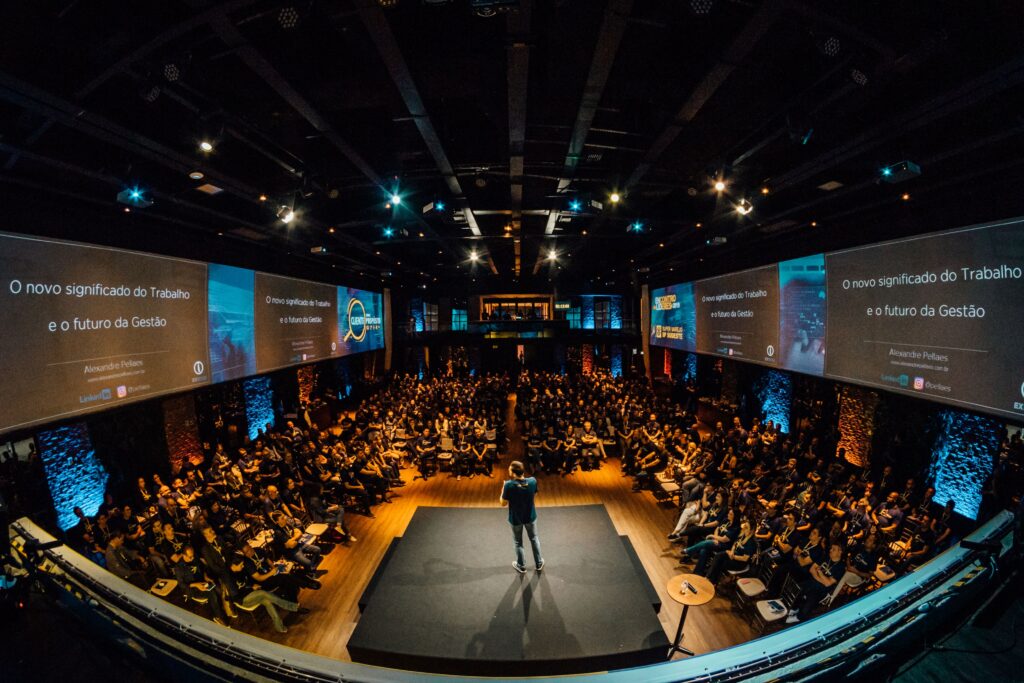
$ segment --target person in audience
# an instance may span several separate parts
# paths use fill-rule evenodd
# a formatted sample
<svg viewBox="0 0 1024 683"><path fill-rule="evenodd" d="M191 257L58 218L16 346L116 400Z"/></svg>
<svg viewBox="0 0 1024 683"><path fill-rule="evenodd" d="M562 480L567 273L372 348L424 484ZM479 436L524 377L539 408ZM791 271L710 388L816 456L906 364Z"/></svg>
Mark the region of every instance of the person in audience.
<svg viewBox="0 0 1024 683"><path fill-rule="evenodd" d="M232 556L229 567L232 584L233 601L244 610L262 606L270 617L276 631L285 634L287 630L277 608L300 614L308 613L308 609L300 607L298 602L289 600L263 589L260 585L254 582L247 566L245 556L239 552Z"/></svg>
<svg viewBox="0 0 1024 683"><path fill-rule="evenodd" d="M386 503L410 465L425 479L434 474L440 435L452 439L454 480L491 471L505 444L509 391L516 391L515 413L529 471L566 474L596 468L608 457L603 439L610 437L626 476L645 499L656 483L676 482L679 512L668 539L689 544L684 553L698 562L698 571L714 581L767 552L810 593L795 607L794 618L806 618L825 595L859 584L864 591L922 564L966 531L952 501L938 506L932 487L918 493L915 479L882 462L880 467L855 467L846 461L834 428L805 419L799 432L787 435L772 421L730 415L708 431L690 410L696 399L680 405L658 395L643 378L613 378L606 372L566 375L520 369L516 377L494 375L427 377L396 376L323 431L303 420L262 428L255 440L240 440L229 434L204 445L202 457L185 463L179 472L158 472L135 479L124 496L108 490L94 520L76 507L77 524L66 532L67 543L122 577L146 589L154 577L179 579L185 595L210 600L215 620L226 623L234 609L221 596L267 606L268 611L297 605L300 590L318 588L316 565L338 543L355 541L345 522L346 506L373 519L376 506ZM1005 440L998 467L1024 465L1024 445ZM1006 496L995 476L986 483L987 509ZM311 522L327 524L328 530L315 538L303 531ZM276 604L265 595L276 595L285 605Z"/></svg>
<svg viewBox="0 0 1024 683"><path fill-rule="evenodd" d="M106 546L105 557L106 568L113 574L142 588L148 588L149 584L145 571L149 568L148 562L136 550L125 547L125 534L121 531L113 531L110 536Z"/></svg>
<svg viewBox="0 0 1024 683"><path fill-rule="evenodd" d="M205 603L210 606L214 621L223 626L228 620L228 613L221 599L216 583L206 573L203 566L196 556L192 545L183 545L180 554L174 562L173 570L175 580L177 580L188 600Z"/></svg>
<svg viewBox="0 0 1024 683"><path fill-rule="evenodd" d="M809 566L809 577L801 582L801 591L800 595L787 615L786 623L795 623L800 621L801 613L809 611L826 597L845 571L844 554L843 546L834 542L829 548L827 556Z"/></svg>

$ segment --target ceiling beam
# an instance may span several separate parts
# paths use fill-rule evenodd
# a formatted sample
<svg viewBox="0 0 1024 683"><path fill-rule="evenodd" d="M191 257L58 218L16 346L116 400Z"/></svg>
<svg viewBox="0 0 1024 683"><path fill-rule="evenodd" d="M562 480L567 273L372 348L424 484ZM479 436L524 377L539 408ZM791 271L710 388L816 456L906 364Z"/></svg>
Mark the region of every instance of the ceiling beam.
<svg viewBox="0 0 1024 683"><path fill-rule="evenodd" d="M471 232L475 237L482 234L462 189L457 176L444 149L440 138L422 99L407 63L399 47L397 40L379 3L374 0L359 0L356 4L359 16L376 47L409 113L449 191L457 208L462 211ZM457 262L463 260L463 255L445 238L436 232L433 227L421 220L432 235L441 242ZM486 256L493 273L498 273L488 250Z"/></svg>
<svg viewBox="0 0 1024 683"><path fill-rule="evenodd" d="M100 115L88 111L80 105L63 99L0 71L0 99L66 126L83 134L119 148L131 154L147 160L184 175L202 166L208 180L232 195L257 206L263 206L259 200L259 191L245 183L211 168L208 163L163 145L143 135L122 126ZM390 259L381 259L370 246L348 235L339 234L338 238L367 255L389 263Z"/></svg>
<svg viewBox="0 0 1024 683"><path fill-rule="evenodd" d="M108 81L168 43L209 22L211 17L218 13L234 12L256 3L256 0L232 0L200 13L166 30L126 55L107 68L74 93L73 101L81 101ZM55 121L48 118L26 138L24 146L31 147L48 131ZM5 170L11 170L17 162L18 155L12 153L5 164Z"/></svg>
<svg viewBox="0 0 1024 683"><path fill-rule="evenodd" d="M575 178L576 169L597 112L633 7L633 0L608 0L600 30L572 132L561 175L558 180L557 193L566 192ZM553 235L560 213L555 210L550 212L545 228L545 235ZM532 273L537 274L541 266L542 256L539 249Z"/></svg>
<svg viewBox="0 0 1024 683"><path fill-rule="evenodd" d="M209 24L218 37L258 76L340 152L356 168L367 178L381 189L381 193L388 192L383 179L355 149L347 142L306 98L299 93L255 47L246 40L237 27L224 13L215 13L210 17Z"/></svg>
<svg viewBox="0 0 1024 683"><path fill-rule="evenodd" d="M533 0L521 0L518 10L507 14L506 30L507 36L506 54L507 58L507 77L510 193L512 214L510 223L513 237L514 277L519 279L521 268L521 253L524 153L526 134L529 65L530 55L530 29Z"/></svg>
<svg viewBox="0 0 1024 683"><path fill-rule="evenodd" d="M572 182L581 155L599 105L627 25L633 4L633 0L609 0L601 26L570 141L557 191L561 193L566 191Z"/></svg>
<svg viewBox="0 0 1024 683"><path fill-rule="evenodd" d="M744 61L780 15L784 5L784 0L765 0L710 70L690 94L673 119L652 144L641 161L627 179L623 188L626 192L637 185L678 137L686 125L692 121L740 64Z"/></svg>

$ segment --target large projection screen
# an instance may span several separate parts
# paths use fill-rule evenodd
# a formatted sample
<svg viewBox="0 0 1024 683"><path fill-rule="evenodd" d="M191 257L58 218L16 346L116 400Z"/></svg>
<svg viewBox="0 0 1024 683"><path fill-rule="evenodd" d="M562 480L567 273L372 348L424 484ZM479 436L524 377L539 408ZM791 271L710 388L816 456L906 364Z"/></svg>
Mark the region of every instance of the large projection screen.
<svg viewBox="0 0 1024 683"><path fill-rule="evenodd" d="M338 355L346 355L384 348L383 307L383 296L379 293L344 287L338 287L337 299L338 339L339 337Z"/></svg>
<svg viewBox="0 0 1024 683"><path fill-rule="evenodd" d="M19 430L165 394L190 390L202 385L238 379L284 367L384 348L384 324L381 293L255 272L251 270L105 247L0 232L0 330L0 368L9 399L0 405L0 433Z"/></svg>
<svg viewBox="0 0 1024 683"><path fill-rule="evenodd" d="M1018 419L1024 418L1024 365L1021 361L1021 340L1024 324L1024 221L1016 220L846 250L827 254L828 310L826 369L827 377L955 404Z"/></svg>
<svg viewBox="0 0 1024 683"><path fill-rule="evenodd" d="M696 352L760 363L933 400L1021 421L1024 417L1024 370L1019 351L1024 325L1024 217L800 258L761 268L655 290L651 316L669 327L660 334L652 331L650 343L690 351L673 321L684 319L679 293L692 290L696 313Z"/></svg>
<svg viewBox="0 0 1024 683"><path fill-rule="evenodd" d="M7 400L0 402L0 431L12 430L162 394L194 388L210 381L207 342L206 264L121 250L0 233L0 265L4 277L0 297L0 366Z"/></svg>
<svg viewBox="0 0 1024 683"><path fill-rule="evenodd" d="M696 313L692 283L683 283L651 291L651 308L650 343L685 351L696 351Z"/></svg>
<svg viewBox="0 0 1024 683"><path fill-rule="evenodd" d="M779 351L779 298L777 265L749 270L695 282L694 286L697 320L697 348L699 352L769 365L778 365Z"/></svg>
<svg viewBox="0 0 1024 683"><path fill-rule="evenodd" d="M257 371L261 373L286 366L322 360L338 354L337 287L325 284L257 272L255 276L255 318L256 362Z"/></svg>

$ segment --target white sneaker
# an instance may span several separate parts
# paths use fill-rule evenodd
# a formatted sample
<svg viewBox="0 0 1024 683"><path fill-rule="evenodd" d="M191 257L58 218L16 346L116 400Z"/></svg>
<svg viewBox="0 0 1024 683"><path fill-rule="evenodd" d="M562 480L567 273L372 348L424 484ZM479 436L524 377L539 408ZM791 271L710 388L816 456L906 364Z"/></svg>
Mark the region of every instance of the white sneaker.
<svg viewBox="0 0 1024 683"><path fill-rule="evenodd" d="M798 611L790 610L789 614L786 619L784 623L791 624L799 622Z"/></svg>
<svg viewBox="0 0 1024 683"><path fill-rule="evenodd" d="M526 568L518 564L517 562L513 562L513 566L516 571L521 574L525 574L526 572Z"/></svg>
<svg viewBox="0 0 1024 683"><path fill-rule="evenodd" d="M536 566L536 570L538 573L542 571L545 565L545 561L542 559L540 563Z"/></svg>

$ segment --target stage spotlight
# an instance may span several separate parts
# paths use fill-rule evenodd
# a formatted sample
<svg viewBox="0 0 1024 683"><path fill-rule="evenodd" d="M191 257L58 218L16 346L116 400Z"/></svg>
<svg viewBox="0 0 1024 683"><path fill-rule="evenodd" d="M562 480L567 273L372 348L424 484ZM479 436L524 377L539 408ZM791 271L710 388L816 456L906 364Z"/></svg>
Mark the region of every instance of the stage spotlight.
<svg viewBox="0 0 1024 683"><path fill-rule="evenodd" d="M697 15L703 16L709 14L712 9L714 4L714 0L690 0L690 7L692 12Z"/></svg>
<svg viewBox="0 0 1024 683"><path fill-rule="evenodd" d="M713 186L716 192L723 192L726 188L726 184L723 180L719 179L714 182Z"/></svg>
<svg viewBox="0 0 1024 683"><path fill-rule="evenodd" d="M278 21L282 28L289 29L295 28L299 20L299 14L297 9L293 6L286 6L280 10L277 16Z"/></svg>
<svg viewBox="0 0 1024 683"><path fill-rule="evenodd" d="M434 207L435 211L440 212L445 210L445 203L442 201L436 201L434 205Z"/></svg>
<svg viewBox="0 0 1024 683"><path fill-rule="evenodd" d="M258 198L258 199L260 202L264 202L268 199L267 195L263 194L260 194Z"/></svg>
<svg viewBox="0 0 1024 683"><path fill-rule="evenodd" d="M294 221L296 215L293 209L283 206L278 209L277 216L285 225L289 224Z"/></svg>
<svg viewBox="0 0 1024 683"><path fill-rule="evenodd" d="M204 175L202 172L198 171L194 171L189 173L189 177L194 180L199 180L203 179Z"/></svg>
<svg viewBox="0 0 1024 683"><path fill-rule="evenodd" d="M868 76L862 71L858 69L852 69L850 73L850 77L853 82L859 86L866 86L869 80Z"/></svg>
<svg viewBox="0 0 1024 683"><path fill-rule="evenodd" d="M763 186L760 191L762 195L767 195L770 193L770 189L766 186Z"/></svg>
<svg viewBox="0 0 1024 683"><path fill-rule="evenodd" d="M557 261L558 255L556 251L557 250L552 249L548 252L547 256L547 260L553 262Z"/></svg>
<svg viewBox="0 0 1024 683"><path fill-rule="evenodd" d="M386 226L383 230L383 236L388 239L392 238L394 235L394 229L390 226Z"/></svg>
<svg viewBox="0 0 1024 683"><path fill-rule="evenodd" d="M159 97L161 93L161 88L155 84L150 86L144 86L139 93L143 100L151 104L155 102Z"/></svg>
<svg viewBox="0 0 1024 683"><path fill-rule="evenodd" d="M743 198L736 206L736 211L741 215L746 215L751 212L753 207L749 201Z"/></svg>
<svg viewBox="0 0 1024 683"><path fill-rule="evenodd" d="M402 200L401 196L397 194L393 194L390 199L390 203L394 206L397 206L401 204Z"/></svg>
<svg viewBox="0 0 1024 683"><path fill-rule="evenodd" d="M569 210L573 212L579 212L582 208L582 204L579 199L574 199L569 202Z"/></svg>
<svg viewBox="0 0 1024 683"><path fill-rule="evenodd" d="M167 81L171 82L175 82L179 80L181 74L180 69L176 63L166 63L163 68L163 74Z"/></svg>
<svg viewBox="0 0 1024 683"><path fill-rule="evenodd" d="M838 37L834 36L828 36L828 37L820 41L818 45L820 51L825 55L829 57L836 57L839 53L841 49L841 43Z"/></svg>
<svg viewBox="0 0 1024 683"><path fill-rule="evenodd" d="M912 196L908 193L903 193L901 196L901 200L905 201L909 201L911 197Z"/></svg>
<svg viewBox="0 0 1024 683"><path fill-rule="evenodd" d="M473 263L477 263L480 259L479 253L475 250L472 250L469 255L469 260Z"/></svg>
<svg viewBox="0 0 1024 683"><path fill-rule="evenodd" d="M610 201L614 204L618 203L621 199L621 195L617 192L612 192L609 197Z"/></svg>
<svg viewBox="0 0 1024 683"><path fill-rule="evenodd" d="M212 143L207 140L202 140L199 144L199 148L201 152L208 153L212 152L214 148Z"/></svg>
<svg viewBox="0 0 1024 683"><path fill-rule="evenodd" d="M628 231L634 233L642 233L644 229L644 224L638 220L628 225Z"/></svg>

